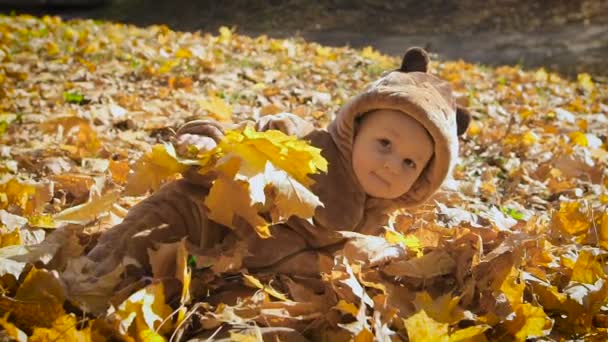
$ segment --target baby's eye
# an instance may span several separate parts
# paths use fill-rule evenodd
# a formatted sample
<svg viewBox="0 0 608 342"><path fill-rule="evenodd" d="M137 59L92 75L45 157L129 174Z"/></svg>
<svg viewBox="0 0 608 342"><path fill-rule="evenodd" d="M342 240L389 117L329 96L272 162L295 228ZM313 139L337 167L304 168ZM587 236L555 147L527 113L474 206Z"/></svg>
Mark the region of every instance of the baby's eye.
<svg viewBox="0 0 608 342"><path fill-rule="evenodd" d="M410 168L416 168L416 164L412 159L406 158L408 159L404 159L403 163L405 167Z"/></svg>
<svg viewBox="0 0 608 342"><path fill-rule="evenodd" d="M379 139L378 141L381 147L385 148L389 148L391 145L391 144L390 140L386 139L382 138L384 139Z"/></svg>

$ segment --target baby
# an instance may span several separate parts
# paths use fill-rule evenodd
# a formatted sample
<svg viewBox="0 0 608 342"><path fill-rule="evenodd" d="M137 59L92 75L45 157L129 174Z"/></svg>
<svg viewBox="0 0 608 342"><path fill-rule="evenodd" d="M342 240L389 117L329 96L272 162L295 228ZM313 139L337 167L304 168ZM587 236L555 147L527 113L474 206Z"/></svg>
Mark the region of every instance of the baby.
<svg viewBox="0 0 608 342"><path fill-rule="evenodd" d="M97 262L97 274L109 272L126 257L134 258L146 272L150 272L148 251L160 243L174 242L186 237L190 250L206 253L215 249L219 255L223 246L241 242L247 251L241 265L252 272L267 270L284 274L319 277L320 265L344 245L345 238L336 231L351 231L367 234L379 234L394 209L419 206L438 189L451 171L457 159L459 135L465 132L470 120L468 113L457 107L448 83L427 73L428 54L418 47L407 50L400 68L386 74L348 102L340 109L327 131L315 129L311 124L292 114L283 114L262 117L254 126L259 131L277 129L306 140L322 150L322 154L329 162L328 173L313 175L314 182L312 190L325 206L317 208L312 221L292 216L287 222L270 227L272 237L263 240L252 229L229 229L209 219L202 201L210 189L211 179L198 174L196 169L188 170L182 179L167 184L154 194L131 209L123 222L104 233L88 256ZM192 144L202 149L211 149L223 136L223 128L213 121L193 121L178 130L178 149Z"/></svg>

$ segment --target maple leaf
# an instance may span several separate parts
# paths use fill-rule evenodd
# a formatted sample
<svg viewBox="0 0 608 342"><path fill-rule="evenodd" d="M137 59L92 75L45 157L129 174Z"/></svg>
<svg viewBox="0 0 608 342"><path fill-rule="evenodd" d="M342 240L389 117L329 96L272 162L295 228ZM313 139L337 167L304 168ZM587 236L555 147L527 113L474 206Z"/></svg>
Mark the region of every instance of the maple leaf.
<svg viewBox="0 0 608 342"><path fill-rule="evenodd" d="M40 210L43 205L49 201L52 196L52 191L47 183L22 182L15 178L11 178L0 185L0 209L6 209L13 204L21 209L23 215L30 215ZM0 177L0 182L3 181Z"/></svg>
<svg viewBox="0 0 608 342"><path fill-rule="evenodd" d="M23 270L28 263L33 263L39 261L45 263L49 262L53 257L60 246L58 243L45 242L32 246L15 245L7 247L0 248L0 276L7 274L11 274L17 279L19 278Z"/></svg>
<svg viewBox="0 0 608 342"><path fill-rule="evenodd" d="M264 172L251 178L250 183L251 193L256 197L262 198L259 194L266 193L267 197L264 202L267 209L270 213L272 218L272 222L281 222L286 220L292 216L297 216L303 218L308 218L314 216L315 208L323 205L316 195L299 182L294 179L285 171L277 169L269 162L267 162Z"/></svg>
<svg viewBox="0 0 608 342"><path fill-rule="evenodd" d="M36 327L33 332L28 341L35 342L58 341L91 341L91 327L88 323L84 329L78 329L78 324L76 316L73 314L64 314L53 321L53 322L50 328L44 328Z"/></svg>
<svg viewBox="0 0 608 342"><path fill-rule="evenodd" d="M403 320L410 341L414 342L433 341L440 341L447 342L449 341L448 330L448 324L438 322L431 318L424 310L420 310L415 314Z"/></svg>
<svg viewBox="0 0 608 342"><path fill-rule="evenodd" d="M112 191L87 203L71 207L57 214L52 218L56 221L61 221L75 223L81 223L83 224L97 218L97 216L109 210L121 195L116 191Z"/></svg>
<svg viewBox="0 0 608 342"><path fill-rule="evenodd" d="M589 284L593 284L600 278L606 279L606 275L604 272L602 264L596 261L596 257L590 252L586 250L582 250L579 255L573 267L572 272L571 281Z"/></svg>
<svg viewBox="0 0 608 342"><path fill-rule="evenodd" d="M442 275L449 274L456 268L456 264L452 257L447 253L442 251L436 250L422 256L418 258L414 258L409 260L402 260L394 261L383 267L382 270L386 274L394 276L406 276L416 278L429 278Z"/></svg>
<svg viewBox="0 0 608 342"><path fill-rule="evenodd" d="M48 271L32 268L17 291L14 299L0 295L0 312L11 312L11 319L21 328L26 328L34 326L51 326L55 319L65 314L63 307L63 303L66 297L65 289L62 284L55 275Z"/></svg>
<svg viewBox="0 0 608 342"><path fill-rule="evenodd" d="M231 121L232 113L232 108L221 99L215 96L212 96L205 100L199 100L198 102L201 107L206 110L214 117L218 120L224 122Z"/></svg>
<svg viewBox="0 0 608 342"><path fill-rule="evenodd" d="M212 187L204 202L206 206L210 209L209 218L219 223L229 227L236 227L234 219L235 215L242 218L253 227L260 237L265 238L271 237L267 221L259 215L251 200L249 193L249 186L247 182L241 181L235 181L221 174L214 182ZM230 197L230 201L225 200Z"/></svg>
<svg viewBox="0 0 608 342"><path fill-rule="evenodd" d="M7 335L5 336L11 338L17 341L26 341L27 339L27 335L21 330L11 323L6 320L6 316L8 316L8 314L6 314L4 318L0 318L0 327L2 328L3 332L3 333Z"/></svg>
<svg viewBox="0 0 608 342"><path fill-rule="evenodd" d="M256 132L247 127L243 132L229 131L215 150L209 152L201 157L201 163L208 163L202 167L203 172L213 169L220 172L205 200L205 204L210 210L210 218L229 227L235 227L234 217L239 216L251 225L262 238L270 237L269 224L281 222L294 215L304 218L312 217L317 206L322 204L315 195L305 187L312 182L307 175L318 170L327 171L327 163L320 154L320 150L310 146L305 142L277 131ZM272 222L268 222L258 214L263 208L271 213ZM224 200L227 196L232 199L229 204ZM210 157L215 154L222 157Z"/></svg>
<svg viewBox="0 0 608 342"><path fill-rule="evenodd" d="M164 320L174 311L165 302L164 286L162 282L154 283L138 291L133 294L116 308L111 308L108 319L111 320L119 333L124 336L135 336L141 341L159 340L164 341L162 335L168 332L172 327L172 323Z"/></svg>
<svg viewBox="0 0 608 342"><path fill-rule="evenodd" d="M549 330L552 326L552 322L546 315L542 308L528 303L524 303L515 306L515 317L511 320L506 321L505 324L506 329L514 336L516 341L524 341L528 338L541 336L545 335L545 330Z"/></svg>
<svg viewBox="0 0 608 342"><path fill-rule="evenodd" d="M94 267L94 262L85 257L77 257L79 258L69 259L65 268L61 275L62 279L66 285L68 299L74 304L85 311L97 314L105 312L109 305L108 299L113 294L117 284L121 281L121 276L124 270L124 265L121 264L109 272L99 277L90 275L89 270Z"/></svg>
<svg viewBox="0 0 608 342"><path fill-rule="evenodd" d="M164 144L160 145L154 145L151 150L145 153L143 157L138 160L133 168L133 172L129 175L127 185L125 189L125 194L130 195L141 195L150 190L158 190L163 183L173 178L178 174L186 170L187 166L179 163L173 146L169 144Z"/></svg>
<svg viewBox="0 0 608 342"><path fill-rule="evenodd" d="M433 299L427 291L417 293L414 303L419 310L423 310L427 315L436 321L439 322L452 324L457 322L464 318L463 312L458 306L461 297L453 297L448 293Z"/></svg>
<svg viewBox="0 0 608 342"><path fill-rule="evenodd" d="M273 288L269 285L263 285L258 279L251 275L247 274L243 274L243 276L245 280L245 284L252 287L256 288L261 289L266 293L280 300L290 302L290 299L288 298L283 294L279 292Z"/></svg>

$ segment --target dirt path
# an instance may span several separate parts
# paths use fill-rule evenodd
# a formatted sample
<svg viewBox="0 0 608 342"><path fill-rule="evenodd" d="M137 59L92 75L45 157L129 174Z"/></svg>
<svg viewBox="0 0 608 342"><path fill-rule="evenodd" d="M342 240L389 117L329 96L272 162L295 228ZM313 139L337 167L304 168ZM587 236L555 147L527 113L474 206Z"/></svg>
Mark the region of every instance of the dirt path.
<svg viewBox="0 0 608 342"><path fill-rule="evenodd" d="M57 14L66 18L83 17L133 23L137 25L166 24L177 30L198 30L216 32L220 25L236 26L238 32L251 35L265 34L274 37L299 35L309 40L332 46L350 45L356 47L371 45L384 53L398 55L408 46L419 45L447 59L459 59L491 65L520 64L527 68L545 67L572 76L579 72L588 72L604 82L608 76L608 1L600 0L526 2L507 0L468 0L456 1L428 0L422 6L419 1L341 0L326 1L322 4L301 0L239 0L228 3L202 0L114 0L108 5L90 9L76 8L52 9L29 7L17 11L37 14L48 13ZM0 13L8 13L13 7L0 5Z"/></svg>

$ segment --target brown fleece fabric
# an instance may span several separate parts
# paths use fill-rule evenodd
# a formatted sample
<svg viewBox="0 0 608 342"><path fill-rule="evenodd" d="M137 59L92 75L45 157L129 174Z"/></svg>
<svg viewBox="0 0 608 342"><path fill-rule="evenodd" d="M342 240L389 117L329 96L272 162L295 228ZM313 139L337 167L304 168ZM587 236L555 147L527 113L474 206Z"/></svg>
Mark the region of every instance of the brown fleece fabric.
<svg viewBox="0 0 608 342"><path fill-rule="evenodd" d="M313 129L311 124L292 114L281 114L263 117L254 126L259 130L278 129L309 141L313 145L322 149L322 154L329 162L328 173L315 175L312 190L325 205L316 209L313 223L293 216L285 223L271 227L272 238L261 239L250 229L232 231L209 220L202 202L208 192L210 183L185 174L185 178L165 185L157 192L131 209L124 221L101 236L98 245L89 253L89 257L100 262L96 274L106 273L125 257L132 257L149 271L147 250L156 244L176 241L186 236L193 247L205 250L229 240L229 235L245 241L250 255L244 258L242 265L252 271L263 270L308 276L319 276L320 264L343 245L344 239L337 231L354 231L366 234L378 234L387 221L387 216L392 210L421 204L438 189L456 162L458 149L456 107L450 87L446 82L426 73L428 58L423 49L413 48L406 53L402 67L385 75L343 106L327 131ZM358 183L351 166L351 152L358 118L374 109L395 109L418 120L429 132L435 143L434 155L412 190L395 200L378 199L368 196ZM188 124L188 131L216 131L219 126L196 128L212 123L202 121Z"/></svg>

